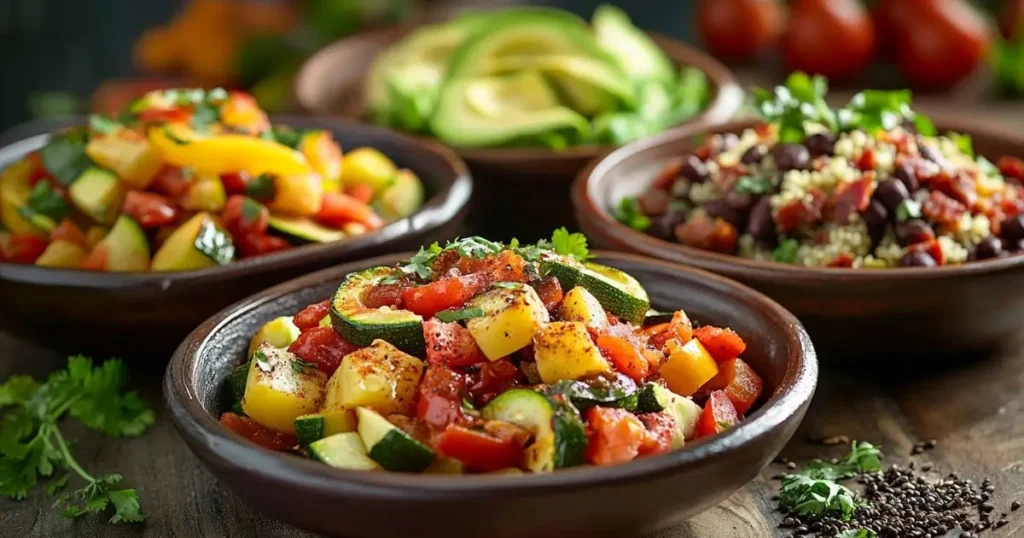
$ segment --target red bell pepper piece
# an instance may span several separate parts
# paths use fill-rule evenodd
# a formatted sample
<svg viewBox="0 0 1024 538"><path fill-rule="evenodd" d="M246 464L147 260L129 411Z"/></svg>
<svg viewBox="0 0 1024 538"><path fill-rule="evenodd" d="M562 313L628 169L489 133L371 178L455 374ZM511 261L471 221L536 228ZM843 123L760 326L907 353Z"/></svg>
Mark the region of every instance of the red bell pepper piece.
<svg viewBox="0 0 1024 538"><path fill-rule="evenodd" d="M585 456L587 462L597 465L612 465L631 461L637 457L647 434L646 428L636 416L626 410L612 408L592 407L585 413L588 429L588 444Z"/></svg>
<svg viewBox="0 0 1024 538"><path fill-rule="evenodd" d="M329 314L330 308L330 302L326 300L319 303L315 303L308 306L296 314L293 318L293 323L303 332L310 329L318 327L322 319Z"/></svg>
<svg viewBox="0 0 1024 538"><path fill-rule="evenodd" d="M355 345L341 338L332 327L316 327L302 332L297 340L290 345L288 350L303 360L315 364L319 370L331 375L337 370L344 356L358 349Z"/></svg>
<svg viewBox="0 0 1024 538"><path fill-rule="evenodd" d="M450 423L440 436L437 445L438 451L445 456L459 460L472 470L487 471L492 471L510 467L518 467L523 457L523 448L510 439L500 439L482 432L472 430Z"/></svg>
<svg viewBox="0 0 1024 538"><path fill-rule="evenodd" d="M455 322L446 323L434 318L432 318L423 323L423 327L426 346L427 362L433 364L439 364L451 367L463 367L486 362L486 358L467 329Z"/></svg>
<svg viewBox="0 0 1024 538"><path fill-rule="evenodd" d="M430 317L443 310L458 308L488 285L490 281L487 275L481 274L470 274L452 278L447 278L425 285L407 289L402 292L402 299L404 308L425 317Z"/></svg>
<svg viewBox="0 0 1024 538"><path fill-rule="evenodd" d="M295 436L271 430L248 417L229 412L221 416L220 422L223 426L263 447L273 450L283 451L288 450L297 445L297 440Z"/></svg>
<svg viewBox="0 0 1024 538"><path fill-rule="evenodd" d="M701 343L716 362L720 364L723 362L736 358L745 351L746 345L740 336L732 329L709 326L705 326L694 329L693 334Z"/></svg>
<svg viewBox="0 0 1024 538"><path fill-rule="evenodd" d="M737 424L740 420L737 411L726 393L721 390L715 390L709 396L697 424L695 436L699 438L720 433Z"/></svg>
<svg viewBox="0 0 1024 538"><path fill-rule="evenodd" d="M739 415L744 415L761 395L763 388L763 380L743 359L737 358L719 364L719 374L705 385L708 389L717 390L723 390L729 398Z"/></svg>

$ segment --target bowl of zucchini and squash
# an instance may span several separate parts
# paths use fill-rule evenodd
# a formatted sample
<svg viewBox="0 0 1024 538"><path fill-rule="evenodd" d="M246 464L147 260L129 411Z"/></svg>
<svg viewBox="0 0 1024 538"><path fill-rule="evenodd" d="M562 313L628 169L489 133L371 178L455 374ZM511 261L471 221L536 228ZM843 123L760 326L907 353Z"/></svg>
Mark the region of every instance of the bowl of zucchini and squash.
<svg viewBox="0 0 1024 538"><path fill-rule="evenodd" d="M465 13L447 22L376 30L350 37L328 46L309 59L296 78L295 93L301 106L318 114L355 118L404 131L457 149L478 179L470 220L474 229L494 237L537 239L554 227L572 224L567 198L572 177L591 159L615 146L683 124L715 124L729 119L742 105L743 93L732 74L714 59L680 42L635 28L625 13L612 5L598 7L590 23L564 10L545 8L515 8L483 13ZM524 223L516 203L527 190L536 213Z"/></svg>
<svg viewBox="0 0 1024 538"><path fill-rule="evenodd" d="M234 492L270 515L314 532L343 536L399 536L458 518L461 532L476 536L636 535L678 523L719 502L757 475L791 437L809 404L817 378L815 351L794 316L754 290L702 271L632 255L587 252L585 238L561 229L548 242L507 244L471 237L402 254L350 263L285 283L234 305L206 321L180 345L165 374L164 392L174 423L191 450ZM624 511L594 511L593 506L628 505Z"/></svg>
<svg viewBox="0 0 1024 538"><path fill-rule="evenodd" d="M183 89L152 92L129 105L117 118L98 116L69 121L53 131L23 137L0 148L0 226L0 324L17 335L70 350L130 355L135 351L168 350L207 315L246 295L314 268L421 244L426 239L456 233L472 188L464 164L453 154L380 129L351 123L295 117L269 118L246 93ZM114 340L107 337L112 329L131 336ZM58 343L48 336L58 329L63 336Z"/></svg>

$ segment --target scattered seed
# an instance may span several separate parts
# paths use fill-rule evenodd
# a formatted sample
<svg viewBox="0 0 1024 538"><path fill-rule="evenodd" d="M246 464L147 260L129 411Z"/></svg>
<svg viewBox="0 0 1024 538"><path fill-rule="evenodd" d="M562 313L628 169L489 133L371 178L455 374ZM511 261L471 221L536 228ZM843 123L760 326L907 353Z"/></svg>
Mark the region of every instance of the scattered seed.
<svg viewBox="0 0 1024 538"><path fill-rule="evenodd" d="M1015 500L1011 503L1010 507L1011 511L1015 511L1017 510L1021 507L1021 503L1019 500Z"/></svg>
<svg viewBox="0 0 1024 538"><path fill-rule="evenodd" d="M795 462L789 462L787 463L786 464L786 468L789 470L795 470L797 466Z"/></svg>

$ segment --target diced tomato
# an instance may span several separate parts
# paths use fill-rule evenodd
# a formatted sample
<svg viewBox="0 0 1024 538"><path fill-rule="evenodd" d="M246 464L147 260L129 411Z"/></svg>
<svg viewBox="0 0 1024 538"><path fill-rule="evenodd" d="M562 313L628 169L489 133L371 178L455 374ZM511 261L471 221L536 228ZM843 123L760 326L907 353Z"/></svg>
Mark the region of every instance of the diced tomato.
<svg viewBox="0 0 1024 538"><path fill-rule="evenodd" d="M937 190L930 191L929 197L921 207L923 215L933 222L946 227L956 226L960 222L961 218L967 211L967 207L958 201Z"/></svg>
<svg viewBox="0 0 1024 538"><path fill-rule="evenodd" d="M428 363L445 365L451 367L463 367L488 361L485 357L468 330L456 322L446 323L432 317L423 323L423 327Z"/></svg>
<svg viewBox="0 0 1024 538"><path fill-rule="evenodd" d="M220 422L223 426L265 448L281 451L289 450L297 445L297 440L295 436L270 430L249 417L228 412L221 415Z"/></svg>
<svg viewBox="0 0 1024 538"><path fill-rule="evenodd" d="M677 339L681 342L688 342L693 336L693 329L692 324L684 310L678 310L673 315L669 323L656 325L645 329L646 333L651 335L649 340L649 344L658 350L662 350L669 339Z"/></svg>
<svg viewBox="0 0 1024 538"><path fill-rule="evenodd" d="M910 245L907 247L909 251L918 251L925 252L933 258L937 265L944 265L946 260L944 253L938 241L934 239Z"/></svg>
<svg viewBox="0 0 1024 538"><path fill-rule="evenodd" d="M722 363L719 367L719 374L705 385L705 388L724 391L734 406L738 415L744 415L760 396L763 389L763 380L743 359L737 358Z"/></svg>
<svg viewBox="0 0 1024 538"><path fill-rule="evenodd" d="M877 161L875 152L870 148L866 148L862 153L855 161L854 165L860 170L865 171L874 170Z"/></svg>
<svg viewBox="0 0 1024 538"><path fill-rule="evenodd" d="M53 241L61 240L70 242L82 246L86 246L86 239L84 234L78 226L69 218L64 218L53 230L50 235L50 240Z"/></svg>
<svg viewBox="0 0 1024 538"><path fill-rule="evenodd" d="M746 348L746 344L736 332L728 328L721 328L710 326L704 326L693 330L694 335L718 364L738 357Z"/></svg>
<svg viewBox="0 0 1024 538"><path fill-rule="evenodd" d="M647 430L648 435L646 435L640 447L639 453L641 456L661 454L667 452L671 449L671 443L676 422L671 416L663 412L652 413L637 414L637 417Z"/></svg>
<svg viewBox="0 0 1024 538"><path fill-rule="evenodd" d="M346 223L355 222L362 224L371 230L381 227L384 223L380 216L376 215L370 206L353 197L343 193L324 193L322 199L321 208L315 219L327 226L338 228Z"/></svg>
<svg viewBox="0 0 1024 538"><path fill-rule="evenodd" d="M245 196L236 194L229 197L226 203L221 218L223 224L236 238L249 234L263 235L268 228L269 218L269 210L261 204Z"/></svg>
<svg viewBox="0 0 1024 538"><path fill-rule="evenodd" d="M438 364L430 364L427 368L419 387L419 396L416 408L416 415L435 427L443 429L449 424L459 424L467 422L462 407L462 399L466 394L467 380L465 375L449 368Z"/></svg>
<svg viewBox="0 0 1024 538"><path fill-rule="evenodd" d="M403 308L402 296L403 292L411 287L410 283L399 283L391 284L379 284L370 288L364 293L363 300L364 305L369 308L377 308L383 306L389 306L399 308Z"/></svg>
<svg viewBox="0 0 1024 538"><path fill-rule="evenodd" d="M499 394L518 385L525 380L525 376L508 357L491 362L480 363L480 370L476 378L476 382L471 386L470 391L474 398L474 403L479 406L484 405Z"/></svg>
<svg viewBox="0 0 1024 538"><path fill-rule="evenodd" d="M160 169L150 185L152 189L157 192L168 196L174 199L179 199L187 194L190 188L190 182L183 174L181 168L170 166L165 166Z"/></svg>
<svg viewBox="0 0 1024 538"><path fill-rule="evenodd" d="M704 408L698 420L695 436L699 438L719 433L739 423L739 416L733 404L726 393L721 390L715 390L709 395Z"/></svg>
<svg viewBox="0 0 1024 538"><path fill-rule="evenodd" d="M79 269L87 270L102 271L106 270L108 264L109 252L107 246L103 244L101 244L94 247L90 253L86 257L79 265Z"/></svg>
<svg viewBox="0 0 1024 538"><path fill-rule="evenodd" d="M586 415L588 435L588 444L585 456L587 462L597 465L611 465L629 462L636 458L647 435L647 430L638 418L628 411L622 409L606 408L594 406L587 410Z"/></svg>
<svg viewBox="0 0 1024 538"><path fill-rule="evenodd" d="M841 182L829 199L827 206L831 213L832 220L838 224L845 225L849 223L850 217L854 214L865 210L868 206L875 188L874 172L867 172L860 179L848 182Z"/></svg>
<svg viewBox="0 0 1024 538"><path fill-rule="evenodd" d="M180 123L188 121L192 114L190 110L182 107L172 107L174 108L162 109L153 108L143 110L139 112L137 118L142 123Z"/></svg>
<svg viewBox="0 0 1024 538"><path fill-rule="evenodd" d="M344 193L364 204L369 204L372 200L374 196L374 192L373 187L365 183L361 183L357 184L345 186Z"/></svg>
<svg viewBox="0 0 1024 538"><path fill-rule="evenodd" d="M641 382L645 380L649 374L650 364L641 354L637 347L628 339L605 333L597 336L596 343L602 354L620 371L636 381Z"/></svg>
<svg viewBox="0 0 1024 538"><path fill-rule="evenodd" d="M840 253L827 264L827 267L838 268L848 268L853 267L854 260L851 254L847 253Z"/></svg>
<svg viewBox="0 0 1024 538"><path fill-rule="evenodd" d="M1001 174L1005 177L1020 180L1024 180L1024 160L1018 157L1008 156L1001 156L997 162L997 166Z"/></svg>
<svg viewBox="0 0 1024 538"><path fill-rule="evenodd" d="M562 288L557 277L551 276L542 280L535 285L535 289L546 309L550 311L555 310L561 302L564 296Z"/></svg>
<svg viewBox="0 0 1024 538"><path fill-rule="evenodd" d="M233 172L221 174L220 177L222 183L227 194L231 195L236 194L243 194L246 192L246 188L251 178L247 172L243 171L236 171L238 172Z"/></svg>
<svg viewBox="0 0 1024 538"><path fill-rule="evenodd" d="M486 274L470 274L458 277L442 279L429 284L407 289L402 292L402 300L404 308L425 317L430 317L440 311L459 307L486 287L491 282Z"/></svg>
<svg viewBox="0 0 1024 538"><path fill-rule="evenodd" d="M720 218L712 218L703 213L695 216L676 228L676 237L683 243L692 247L724 253L731 253L735 251L738 238L738 232L732 224Z"/></svg>
<svg viewBox="0 0 1024 538"><path fill-rule="evenodd" d="M291 245L284 239L279 237L261 234L251 233L247 233L237 240L239 249L243 258L260 256L290 249Z"/></svg>
<svg viewBox="0 0 1024 538"><path fill-rule="evenodd" d="M655 177L652 186L659 189L665 190L669 190L680 175L685 162L683 158L677 158L669 161Z"/></svg>
<svg viewBox="0 0 1024 538"><path fill-rule="evenodd" d="M33 264L42 254L46 249L48 245L47 239L33 235L12 235L8 242L5 257L6 261L18 264Z"/></svg>
<svg viewBox="0 0 1024 538"><path fill-rule="evenodd" d="M510 250L506 250L497 255L480 259L476 258L457 258L455 265L463 274L484 273L490 276L492 282L522 282L526 280L525 274L526 262L521 256Z"/></svg>
<svg viewBox="0 0 1024 538"><path fill-rule="evenodd" d="M344 356L358 349L355 345L341 338L332 327L316 327L302 332L297 340L290 345L288 350L303 360L315 364L318 369L330 375L336 371Z"/></svg>
<svg viewBox="0 0 1024 538"><path fill-rule="evenodd" d="M472 430L453 424L449 424L438 440L437 447L442 455L459 460L472 470L491 471L511 467L518 467L523 457L523 448L510 440L503 440L484 433Z"/></svg>
<svg viewBox="0 0 1024 538"><path fill-rule="evenodd" d="M313 328L319 327L320 321L329 314L330 308L330 301L327 300L309 305L295 315L292 321L302 332Z"/></svg>
<svg viewBox="0 0 1024 538"><path fill-rule="evenodd" d="M965 205L967 208L973 207L978 198L976 181L973 176L966 172L954 172L950 170L944 169L928 181L929 186L935 191L940 191L946 194Z"/></svg>
<svg viewBox="0 0 1024 538"><path fill-rule="evenodd" d="M157 228L171 224L178 218L179 211L175 204L167 198L158 194L131 190L125 196L122 208L122 212L133 218L139 225L145 229Z"/></svg>

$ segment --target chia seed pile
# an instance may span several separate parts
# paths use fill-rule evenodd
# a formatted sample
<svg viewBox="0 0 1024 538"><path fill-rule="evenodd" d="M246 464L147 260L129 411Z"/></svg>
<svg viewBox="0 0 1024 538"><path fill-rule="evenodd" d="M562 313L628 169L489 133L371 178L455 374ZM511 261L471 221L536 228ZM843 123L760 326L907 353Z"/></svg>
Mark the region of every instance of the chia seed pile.
<svg viewBox="0 0 1024 538"><path fill-rule="evenodd" d="M786 515L780 526L792 532L793 537L834 538L844 536L856 536L852 532L869 528L878 538L936 538L947 535L974 538L987 530L1001 528L1008 523L1009 513L1020 509L1021 501L1014 500L1005 511L998 511L992 500L995 488L989 479L984 479L978 487L970 480L951 473L939 481L925 477L934 466L927 462L918 466L912 461L907 468L894 464L882 471L857 474L855 481L862 486L857 498L862 502L849 520L843 521L839 515L832 513L802 515L789 512L785 506L778 509ZM935 446L933 441L915 444L912 454L916 455ZM796 465L783 459L787 469L793 470Z"/></svg>

